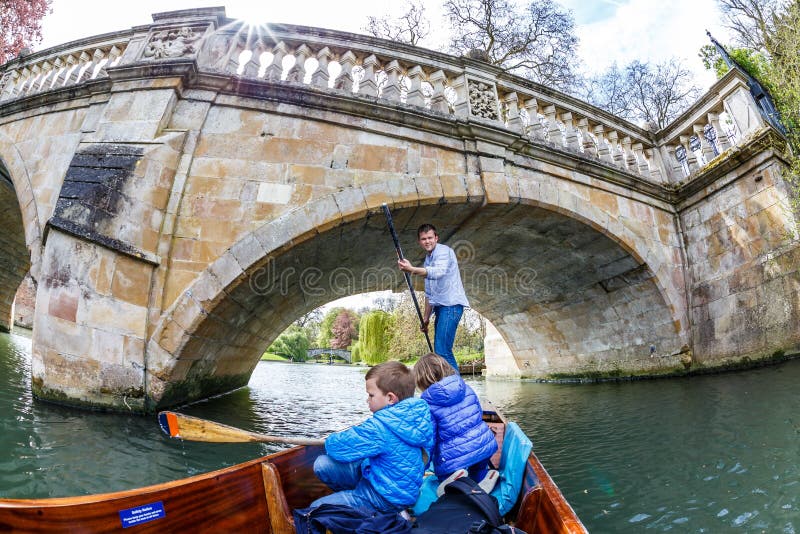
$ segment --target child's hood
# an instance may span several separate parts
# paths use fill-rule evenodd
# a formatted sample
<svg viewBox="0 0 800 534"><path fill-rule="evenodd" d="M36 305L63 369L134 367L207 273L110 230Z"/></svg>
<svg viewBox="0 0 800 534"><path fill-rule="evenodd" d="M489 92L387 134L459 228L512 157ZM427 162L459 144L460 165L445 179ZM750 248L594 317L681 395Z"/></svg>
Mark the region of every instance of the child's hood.
<svg viewBox="0 0 800 534"><path fill-rule="evenodd" d="M412 446L428 448L432 445L433 435L432 421L428 404L420 398L408 398L398 403L384 408L374 413L374 417L383 424L400 439Z"/></svg>
<svg viewBox="0 0 800 534"><path fill-rule="evenodd" d="M433 384L423 392L422 398L432 404L439 406L449 406L454 405L462 401L466 395L466 384L459 375L450 375Z"/></svg>

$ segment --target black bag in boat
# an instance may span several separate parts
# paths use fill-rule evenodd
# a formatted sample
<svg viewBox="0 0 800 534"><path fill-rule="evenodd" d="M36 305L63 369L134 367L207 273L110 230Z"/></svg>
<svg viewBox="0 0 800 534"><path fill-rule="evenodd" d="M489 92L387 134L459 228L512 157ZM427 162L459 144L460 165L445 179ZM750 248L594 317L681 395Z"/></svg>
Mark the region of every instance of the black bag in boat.
<svg viewBox="0 0 800 534"><path fill-rule="evenodd" d="M412 534L411 524L397 512L368 512L342 505L328 504L323 504L317 507L292 510L297 534L325 534L329 532L333 534Z"/></svg>
<svg viewBox="0 0 800 534"><path fill-rule="evenodd" d="M476 482L468 477L461 477L448 484L443 495L433 502L427 510L416 518L413 534L525 534L525 532L503 524L503 519L499 512L497 500L492 496L484 492Z"/></svg>

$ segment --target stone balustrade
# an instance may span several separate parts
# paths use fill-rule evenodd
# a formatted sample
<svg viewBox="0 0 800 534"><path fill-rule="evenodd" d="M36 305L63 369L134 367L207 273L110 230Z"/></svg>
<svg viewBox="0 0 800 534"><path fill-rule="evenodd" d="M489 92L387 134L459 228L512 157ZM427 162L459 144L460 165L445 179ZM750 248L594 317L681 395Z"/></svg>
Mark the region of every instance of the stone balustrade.
<svg viewBox="0 0 800 534"><path fill-rule="evenodd" d="M767 125L750 93L747 80L739 71L731 70L722 78L716 82L704 96L667 127L658 133L658 143L670 183L684 182L728 150L745 142L750 134L761 129Z"/></svg>
<svg viewBox="0 0 800 534"><path fill-rule="evenodd" d="M622 169L651 181L662 182L662 170L654 156L655 144L647 131L576 99L519 77L507 74L500 69L476 60L453 56L361 35L289 25L275 25L246 29L242 22L219 29L208 38L198 60L200 69L249 78L306 85L322 89L331 89L427 109L465 119L485 121L507 128L533 141L563 150L576 152Z"/></svg>
<svg viewBox="0 0 800 534"><path fill-rule="evenodd" d="M125 51L132 32L107 34L72 42L37 53L19 57L0 67L0 102L33 95L106 77L105 69L118 63Z"/></svg>
<svg viewBox="0 0 800 534"><path fill-rule="evenodd" d="M54 90L107 76L106 67L185 58L195 60L198 71L247 80L291 84L413 107L505 129L535 143L578 154L625 171L653 184L681 183L727 149L744 139L748 133L765 125L741 75L732 71L675 122L660 132L650 132L570 96L510 74L479 60L454 56L368 36L323 29L281 24L248 25L225 17L223 8L208 8L155 14L154 24L74 42L11 61L0 68L0 102Z"/></svg>

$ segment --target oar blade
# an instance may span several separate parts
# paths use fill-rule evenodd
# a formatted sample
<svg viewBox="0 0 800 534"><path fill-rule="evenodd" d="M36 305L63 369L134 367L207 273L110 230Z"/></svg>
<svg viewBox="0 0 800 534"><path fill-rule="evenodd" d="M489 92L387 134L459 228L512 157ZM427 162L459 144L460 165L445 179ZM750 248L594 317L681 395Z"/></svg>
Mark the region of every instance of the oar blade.
<svg viewBox="0 0 800 534"><path fill-rule="evenodd" d="M158 422L163 432L170 437L179 437L179 426L177 418L173 412L163 411L158 414Z"/></svg>
<svg viewBox="0 0 800 534"><path fill-rule="evenodd" d="M263 442L284 443L298 445L323 445L325 440L297 437L282 437L256 433L203 419L167 411L163 411L158 414L159 425L164 433L171 437L191 441L226 443Z"/></svg>
<svg viewBox="0 0 800 534"><path fill-rule="evenodd" d="M257 434L230 426L199 418L168 411L159 412L159 424L164 432L171 437L191 441L216 442L247 442L270 441Z"/></svg>

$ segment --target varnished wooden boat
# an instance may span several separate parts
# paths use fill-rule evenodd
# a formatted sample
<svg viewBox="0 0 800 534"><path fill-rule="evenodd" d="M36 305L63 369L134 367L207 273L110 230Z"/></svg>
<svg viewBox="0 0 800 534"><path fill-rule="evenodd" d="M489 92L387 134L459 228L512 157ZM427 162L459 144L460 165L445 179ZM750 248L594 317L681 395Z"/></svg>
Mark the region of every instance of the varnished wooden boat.
<svg viewBox="0 0 800 534"><path fill-rule="evenodd" d="M318 446L300 446L213 472L175 481L127 491L76 497L43 499L0 499L0 532L110 532L123 530L132 533L159 532L233 532L295 534L291 510L308 506L313 500L331 491L313 475L313 461L324 449ZM508 522L530 534L565 533L583 533L587 531L535 455L532 451L526 464L522 486L517 502L506 518ZM497 434L501 443L506 423L498 413L486 410L484 417Z"/></svg>

